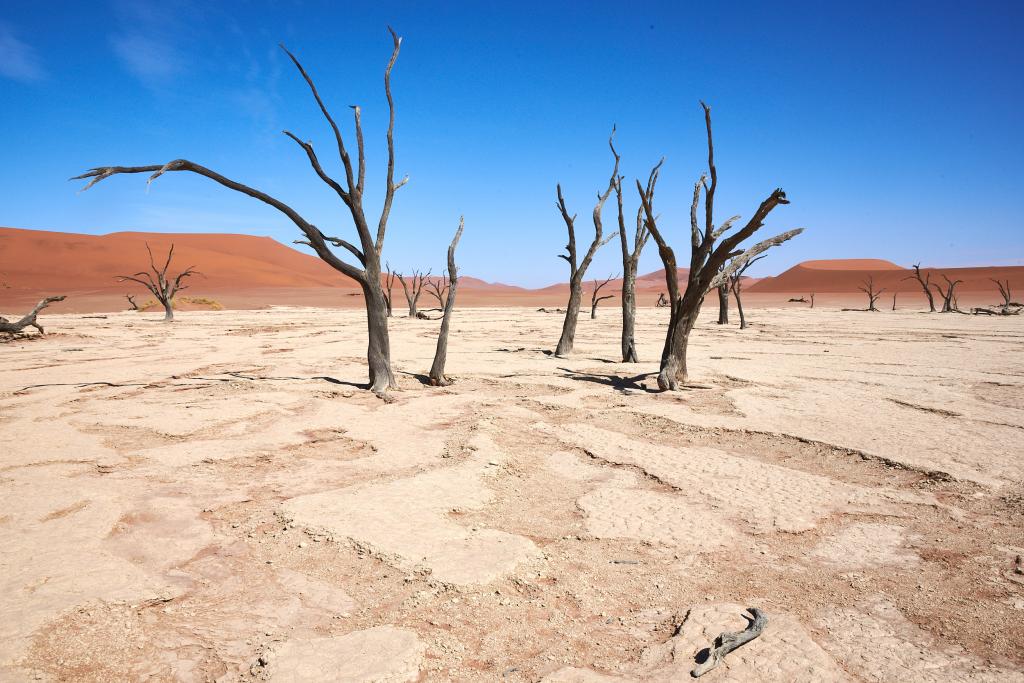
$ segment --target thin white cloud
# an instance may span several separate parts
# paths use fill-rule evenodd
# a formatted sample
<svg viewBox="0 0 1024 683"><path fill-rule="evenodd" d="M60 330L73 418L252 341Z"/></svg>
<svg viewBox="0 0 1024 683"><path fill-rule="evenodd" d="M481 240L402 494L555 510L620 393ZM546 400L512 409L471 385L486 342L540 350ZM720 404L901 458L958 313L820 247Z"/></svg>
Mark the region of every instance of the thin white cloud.
<svg viewBox="0 0 1024 683"><path fill-rule="evenodd" d="M0 23L0 76L14 80L28 83L40 81L46 77L46 72L34 49L19 39L11 28L4 23Z"/></svg>
<svg viewBox="0 0 1024 683"><path fill-rule="evenodd" d="M111 47L125 69L150 87L160 87L186 70L188 60L179 46L188 41L187 18L192 15L191 8L186 4L173 0L161 5L116 0L112 7L118 29L108 37Z"/></svg>
<svg viewBox="0 0 1024 683"><path fill-rule="evenodd" d="M184 61L175 49L154 36L137 33L112 35L111 43L115 53L120 59L127 70L148 84L157 84L175 76L184 69Z"/></svg>

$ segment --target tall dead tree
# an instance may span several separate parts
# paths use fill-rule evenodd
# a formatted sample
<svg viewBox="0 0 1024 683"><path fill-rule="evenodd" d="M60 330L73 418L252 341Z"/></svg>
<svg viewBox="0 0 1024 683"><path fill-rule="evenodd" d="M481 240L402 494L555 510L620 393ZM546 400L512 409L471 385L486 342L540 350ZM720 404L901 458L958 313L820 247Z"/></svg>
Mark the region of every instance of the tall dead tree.
<svg viewBox="0 0 1024 683"><path fill-rule="evenodd" d="M865 281L864 279L858 289L866 294L869 299L869 305L866 311L878 311L876 303L881 294L886 290L882 289L875 290L874 286L873 277L869 276Z"/></svg>
<svg viewBox="0 0 1024 683"><path fill-rule="evenodd" d="M707 133L710 187L704 175L695 183L690 215L691 229L691 259L686 291L680 291L675 253L657 226L657 218L654 211L654 190L663 160L652 169L646 190L638 179L636 183L644 211L646 224L658 247L665 269L670 298L671 312L658 378L658 385L663 390L677 390L688 381L687 360L688 341L706 294L727 282L729 277L747 261L801 233L802 229L791 230L741 250L740 244L760 229L773 209L780 205L789 203L783 190L777 188L763 201L745 226L722 240L715 247L715 241L731 229L738 216L731 217L716 229L713 220L713 201L718 179L714 161L710 108L702 102ZM698 222L698 206L702 188L705 189L704 201L705 227L701 229Z"/></svg>
<svg viewBox="0 0 1024 683"><path fill-rule="evenodd" d="M621 346L622 362L639 363L635 341L636 295L636 279L639 259L642 251L648 240L650 235L643 220L643 209L639 206L636 216L636 227L631 251L625 224L622 185L623 176L617 176L615 180L615 189L617 200L619 234L623 268L623 279L621 295L622 321ZM609 144L617 164L620 159L610 139Z"/></svg>
<svg viewBox="0 0 1024 683"><path fill-rule="evenodd" d="M960 280L952 281L944 274L941 275L946 282L948 287L944 291L939 283L933 283L932 285L942 298L943 302L941 312L959 312L956 301L955 294L955 287L963 282Z"/></svg>
<svg viewBox="0 0 1024 683"><path fill-rule="evenodd" d="M893 294L892 310L894 311L896 310L896 306L897 292L894 291Z"/></svg>
<svg viewBox="0 0 1024 683"><path fill-rule="evenodd" d="M0 317L0 333L6 333L13 336L21 333L24 328L29 327L33 327L37 329L40 334L46 334L43 328L37 321L37 314L51 304L62 301L67 297L63 295L57 296L47 297L42 300L27 314L17 321L12 322L3 317Z"/></svg>
<svg viewBox="0 0 1024 683"><path fill-rule="evenodd" d="M814 308L814 304L815 294L813 291L811 294L810 292L810 308Z"/></svg>
<svg viewBox="0 0 1024 683"><path fill-rule="evenodd" d="M593 282L594 287L592 292L591 303L591 319L596 319L596 310L599 303L604 300L614 298L614 294L608 294L603 296L599 296L600 290L608 284L615 276L611 275L600 283L596 278Z"/></svg>
<svg viewBox="0 0 1024 683"><path fill-rule="evenodd" d="M360 106L353 106L357 155L356 164L351 160L338 127L325 106L311 78L294 55L281 45L306 82L320 110L332 129L346 177L345 187L329 176L322 167L311 142L304 141L286 130L286 135L302 148L317 176L334 191L349 210L359 239L359 247L341 238L327 236L288 205L268 194L235 181L189 160L179 159L160 165L134 167L112 166L94 168L74 179L90 179L86 189L111 176L119 174L150 173L149 182L168 172L191 172L205 177L225 187L262 201L287 216L302 232L306 238L297 242L310 246L321 259L340 272L356 281L362 289L367 312L368 344L367 357L371 390L380 395L398 387L391 366L386 304L381 285L381 257L387 224L395 192L407 182L408 178L394 182L394 142L393 138L395 111L390 85L391 72L399 54L401 39L389 26L393 49L384 74L384 87L389 109L389 122L386 135L388 154L384 200L375 232L371 231L363 206L366 169ZM353 265L341 259L328 247L328 243L346 250L360 265Z"/></svg>
<svg viewBox="0 0 1024 683"><path fill-rule="evenodd" d="M1004 308L1009 307L1012 303L1012 295L1009 280L1001 281L997 279L993 279L989 279L997 285L1000 295L1004 301L1002 305Z"/></svg>
<svg viewBox="0 0 1024 683"><path fill-rule="evenodd" d="M737 308L740 319L740 329L746 329L747 326L741 299L742 283L743 273L755 262L765 258L765 254L748 260L740 267L735 270L729 279L729 286L736 300Z"/></svg>
<svg viewBox="0 0 1024 683"><path fill-rule="evenodd" d="M920 284L929 304L930 312L935 312L935 307L934 298L930 288L930 272L926 272L924 277L922 277L920 263L912 265L915 274L902 279L905 280L914 279Z"/></svg>
<svg viewBox="0 0 1024 683"><path fill-rule="evenodd" d="M454 308L458 279L455 257L455 251L463 231L464 221L461 215L458 228L448 250L447 260L448 264L448 285L444 305L444 310L434 358L429 374L431 384L435 386L446 386L452 382L444 373L446 361L447 345L451 317Z"/></svg>
<svg viewBox="0 0 1024 683"><path fill-rule="evenodd" d="M428 280L430 274L429 270L425 273L414 269L411 282L407 284L406 279L403 275L399 274L398 279L402 286L408 304L409 310L408 317L413 318L419 317L417 307L419 299L424 289L425 284Z"/></svg>
<svg viewBox="0 0 1024 683"><path fill-rule="evenodd" d="M393 313L393 287L396 277L396 273L391 269L389 264L386 264L386 274L383 285L382 293L385 301L387 317L392 317Z"/></svg>
<svg viewBox="0 0 1024 683"><path fill-rule="evenodd" d="M560 184L556 184L557 196L556 204L566 225L568 233L567 254L558 254L559 258L566 260L570 268L570 295L560 338L554 352L556 356L565 356L572 352L577 321L582 298L582 287L586 271L598 249L616 236L617 231L602 240L603 232L601 213L604 205L614 188L618 177L619 159L615 154L615 163L608 186L604 193L598 193L597 202L593 211L594 237L582 260L578 260L574 222L577 214L570 217L565 203ZM616 132L614 128L609 139L610 146Z"/></svg>
<svg viewBox="0 0 1024 683"><path fill-rule="evenodd" d="M167 272L173 256L174 244L170 248L165 263L162 268L158 268L154 260L152 252L147 241L146 246L149 256L151 273L146 271L141 271L131 276L127 275L117 276L118 282L131 281L145 286L163 306L165 311L164 322L170 322L174 320L173 304L174 298L178 291L188 289L187 285L182 284L183 279L199 273L191 266L172 279L167 277Z"/></svg>

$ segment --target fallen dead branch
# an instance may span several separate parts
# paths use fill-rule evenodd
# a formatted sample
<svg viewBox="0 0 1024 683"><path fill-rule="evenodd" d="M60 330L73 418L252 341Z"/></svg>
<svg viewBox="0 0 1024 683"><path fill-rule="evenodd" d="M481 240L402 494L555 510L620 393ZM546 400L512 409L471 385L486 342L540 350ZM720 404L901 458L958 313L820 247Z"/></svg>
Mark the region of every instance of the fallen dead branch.
<svg viewBox="0 0 1024 683"><path fill-rule="evenodd" d="M52 303L63 301L66 297L63 295L58 296L47 297L42 300L27 314L19 320L14 322L9 322L6 318L0 317L0 332L7 333L13 336L21 333L23 329L30 326L36 328L40 334L45 334L43 327L37 321L37 316L39 312L47 307Z"/></svg>
<svg viewBox="0 0 1024 683"><path fill-rule="evenodd" d="M715 647L710 650L706 659L695 667L691 672L691 676L697 678L717 667L727 655L736 649L760 636L768 622L766 615L759 609L752 607L748 608L750 615L744 615L750 622L745 630L740 632L724 632L715 639Z"/></svg>

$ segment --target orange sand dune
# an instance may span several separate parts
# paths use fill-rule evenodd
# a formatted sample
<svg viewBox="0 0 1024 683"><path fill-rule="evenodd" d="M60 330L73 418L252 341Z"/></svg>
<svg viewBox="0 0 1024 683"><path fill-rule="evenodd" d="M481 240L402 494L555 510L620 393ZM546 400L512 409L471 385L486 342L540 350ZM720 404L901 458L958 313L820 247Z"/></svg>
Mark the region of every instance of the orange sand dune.
<svg viewBox="0 0 1024 683"><path fill-rule="evenodd" d="M872 277L876 288L883 288L888 292L921 292L921 287L913 277L913 270L894 267L885 261L858 260L841 263L860 263L865 262L887 264L889 266L865 268L829 267L825 261L812 261L799 264L775 277L765 278L748 287L748 291L760 293L857 293L865 280ZM957 287L957 292L992 293L994 301L998 299L996 286L991 279L1009 280L1012 290L1024 292L1024 266L987 266L962 268L922 268L922 277L930 276L931 282L940 284L945 288L944 274L952 280L963 280Z"/></svg>
<svg viewBox="0 0 1024 683"><path fill-rule="evenodd" d="M43 291L133 291L138 287L130 283L118 283L115 276L134 273L148 268L147 241L159 265L173 242L175 250L170 272L175 272L192 265L204 275L193 279L191 289L212 292L264 287L336 287L356 289L357 285L315 257L304 254L266 237L224 234L170 234L123 232L98 236L0 227L0 278L13 288Z"/></svg>
<svg viewBox="0 0 1024 683"><path fill-rule="evenodd" d="M278 305L339 307L362 307L362 293L357 284L314 257L266 237L229 234L180 234L124 232L98 236L0 227L0 308L12 313L48 294L66 294L70 297L60 305L60 312L100 312L126 309L125 294L132 293L141 304L152 297L136 283L118 283L115 275L135 273L148 267L147 241L159 262L173 241L176 250L171 273L193 264L205 277L194 277L185 296L210 297L226 308L249 309ZM888 292L911 292L923 301L917 282L902 279L913 272L876 258L806 261L776 277L748 280L745 290L754 304L779 305L791 294L834 294L853 304L861 298L858 287L869 275ZM531 306L552 308L565 306L569 284L565 282L538 289L526 289L464 275L460 277L459 306ZM942 282L941 273L965 281L957 290L965 295L961 302L993 303L999 299L990 278L1008 279L1015 292L1024 291L1024 267L929 269L933 281ZM667 291L663 269L637 276L638 305L654 306L658 293ZM601 292L615 296L602 306L617 306L623 281L616 277ZM396 314L406 309L400 284L393 287ZM438 305L425 291L419 305L422 310ZM586 280L583 297L588 304L593 280ZM680 283L685 286L688 269L678 269ZM182 308L203 306L182 301Z"/></svg>
<svg viewBox="0 0 1024 683"><path fill-rule="evenodd" d="M873 271L884 270L902 270L902 267L889 261L880 259L829 259L827 260L811 260L803 262L799 265L807 269L820 270L846 270L865 271L869 270Z"/></svg>

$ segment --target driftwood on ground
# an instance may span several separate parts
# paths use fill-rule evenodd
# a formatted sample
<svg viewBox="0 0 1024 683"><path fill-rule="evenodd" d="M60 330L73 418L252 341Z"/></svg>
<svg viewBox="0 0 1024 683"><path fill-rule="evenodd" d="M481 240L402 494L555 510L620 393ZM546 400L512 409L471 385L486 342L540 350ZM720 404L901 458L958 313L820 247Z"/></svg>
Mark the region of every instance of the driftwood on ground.
<svg viewBox="0 0 1024 683"><path fill-rule="evenodd" d="M751 615L744 615L749 621L747 628L740 632L724 632L715 639L714 647L710 649L707 658L696 666L690 673L695 678L702 676L718 666L727 655L741 646L757 638L762 633L768 622L767 616L759 609L751 607L747 609Z"/></svg>
<svg viewBox="0 0 1024 683"><path fill-rule="evenodd" d="M12 335L20 334L27 327L33 327L37 329L41 335L46 333L43 328L37 321L37 314L52 303L62 301L66 298L63 294L59 296L46 297L42 300L27 314L17 321L12 322L0 316L0 332Z"/></svg>

